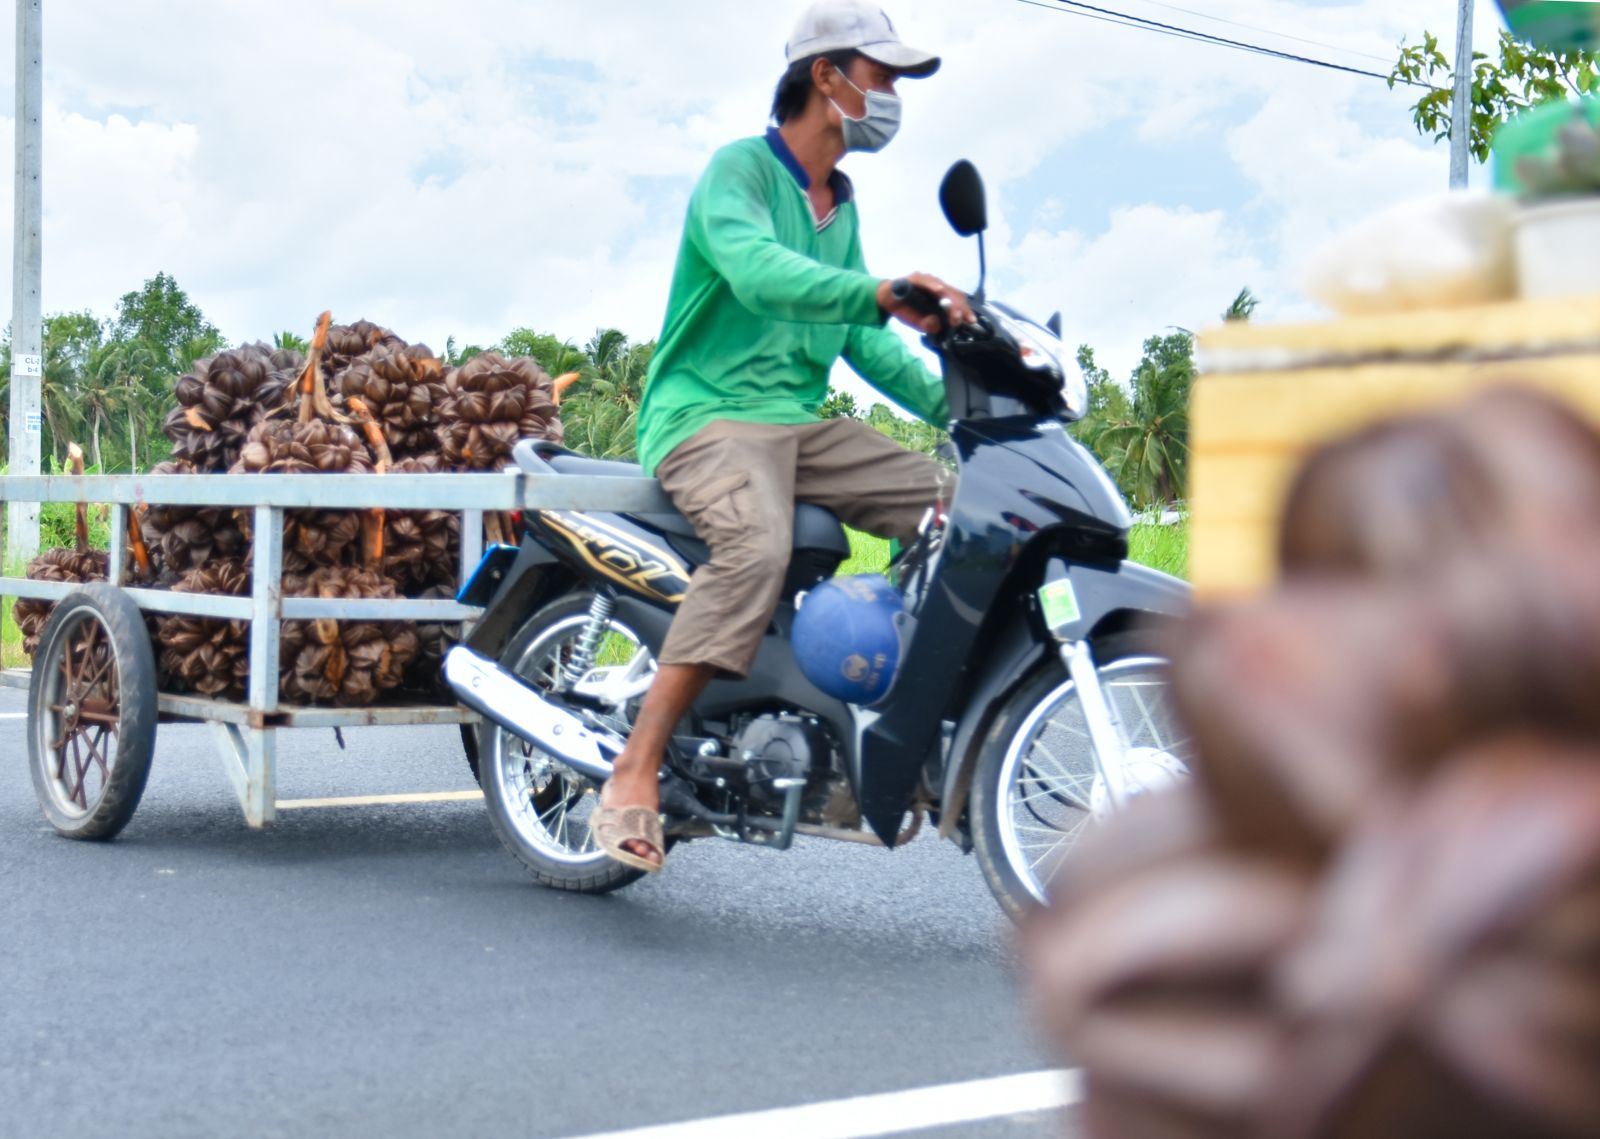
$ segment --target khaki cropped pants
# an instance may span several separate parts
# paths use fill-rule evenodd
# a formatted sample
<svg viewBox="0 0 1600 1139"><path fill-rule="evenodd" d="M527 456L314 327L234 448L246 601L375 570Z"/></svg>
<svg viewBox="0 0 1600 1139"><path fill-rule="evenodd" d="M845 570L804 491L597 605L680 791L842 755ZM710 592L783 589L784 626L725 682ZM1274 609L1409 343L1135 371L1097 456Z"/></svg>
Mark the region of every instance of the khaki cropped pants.
<svg viewBox="0 0 1600 1139"><path fill-rule="evenodd" d="M773 425L726 420L714 421L678 446L657 466L657 479L711 550L710 561L696 569L662 649L661 664L710 664L726 675L746 677L773 615L791 558L795 503L806 502L828 508L850 527L909 545L927 508L937 500L950 501L955 475L930 457L904 449L865 422L842 418L801 425Z"/></svg>

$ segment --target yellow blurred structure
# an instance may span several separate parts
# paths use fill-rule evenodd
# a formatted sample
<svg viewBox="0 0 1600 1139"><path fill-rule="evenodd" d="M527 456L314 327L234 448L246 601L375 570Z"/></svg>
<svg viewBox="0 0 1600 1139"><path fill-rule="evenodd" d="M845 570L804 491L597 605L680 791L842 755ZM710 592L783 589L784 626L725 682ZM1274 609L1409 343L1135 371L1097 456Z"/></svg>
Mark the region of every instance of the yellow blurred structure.
<svg viewBox="0 0 1600 1139"><path fill-rule="evenodd" d="M1195 385L1190 426L1190 575L1201 597L1237 596L1265 587L1275 575L1275 536L1283 498L1300 459L1318 443L1387 416L1451 402L1474 389L1500 382L1526 383L1560 396L1600 421L1600 296L1355 318L1305 325L1229 324L1201 335L1199 345L1200 378Z"/></svg>

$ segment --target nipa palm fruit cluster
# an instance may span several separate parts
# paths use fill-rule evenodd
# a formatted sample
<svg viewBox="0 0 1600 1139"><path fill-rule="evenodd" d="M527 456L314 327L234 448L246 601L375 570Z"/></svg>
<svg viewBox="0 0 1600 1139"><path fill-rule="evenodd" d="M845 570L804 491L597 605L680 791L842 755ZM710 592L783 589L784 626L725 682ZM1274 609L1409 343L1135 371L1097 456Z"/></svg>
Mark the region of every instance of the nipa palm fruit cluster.
<svg viewBox="0 0 1600 1139"><path fill-rule="evenodd" d="M439 443L444 460L461 469L500 470L510 465L512 448L522 438L546 438L559 441L562 437L553 381L534 360L526 358L507 360L496 353L485 352L449 374L446 381L446 396L440 409Z"/></svg>
<svg viewBox="0 0 1600 1139"><path fill-rule="evenodd" d="M536 362L485 353L459 368L449 368L425 345L408 343L389 329L367 320L333 326L324 315L308 355L253 343L200 361L174 384L175 405L163 424L174 451L152 474L433 474L504 469L519 438L561 439L555 386ZM455 593L461 548L460 516L446 511L370 511L301 509L285 513L283 586L285 597L449 599ZM280 650L279 698L288 703L370 704L395 691L436 692L438 665L455 634L454 627L407 621L285 621ZM147 581L176 591L241 596L250 593L253 511L228 508L149 506L136 514L133 529ZM163 687L239 700L248 688L249 623L169 614L154 621ZM45 554L29 576L73 581L105 578L107 555L84 549ZM22 603L17 610L32 653L49 604Z"/></svg>
<svg viewBox="0 0 1600 1139"><path fill-rule="evenodd" d="M506 469L519 438L562 439L554 381L532 360L484 353L460 368L449 368L424 344L411 344L370 319L334 326L324 314L309 354L251 343L200 360L173 384L174 405L164 422L174 452L152 475L283 474L427 474ZM452 598L461 559L461 517L445 510L300 510L285 511L282 588L286 598ZM283 623L278 690L284 702L365 705L395 691L438 693L438 667L457 630L439 622L321 620ZM154 504L139 509L130 521L130 565L139 583L179 592L247 596L251 585L251 510ZM168 614L151 620L163 687L242 700L250 677L250 622ZM28 568L39 581L105 581L109 559L103 550L90 550L83 525L76 549L50 550ZM21 601L15 611L30 655L50 613L49 601Z"/></svg>
<svg viewBox="0 0 1600 1139"><path fill-rule="evenodd" d="M270 414L284 406L290 388L305 366L300 352L253 343L200 360L174 384L175 407L167 414L163 428L174 449L171 458L152 469L152 474L226 474L238 462L248 434ZM140 524L158 574L174 579L217 559L241 557L248 544L230 509L205 507L151 506L141 515Z"/></svg>

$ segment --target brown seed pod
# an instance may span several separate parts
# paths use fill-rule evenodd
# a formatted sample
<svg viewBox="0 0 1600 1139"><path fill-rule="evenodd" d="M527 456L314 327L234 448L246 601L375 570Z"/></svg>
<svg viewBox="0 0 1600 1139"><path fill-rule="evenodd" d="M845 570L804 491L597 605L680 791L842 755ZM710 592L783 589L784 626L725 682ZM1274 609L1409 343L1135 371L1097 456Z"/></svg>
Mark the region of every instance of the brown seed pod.
<svg viewBox="0 0 1600 1139"><path fill-rule="evenodd" d="M280 353L262 345L250 345L197 361L189 374L179 378L175 385L177 404L167 416L163 428L173 444L173 458L191 463L201 472L222 473L236 463L246 436L267 414L282 405L294 377L296 353Z"/></svg>
<svg viewBox="0 0 1600 1139"><path fill-rule="evenodd" d="M202 695L237 700L244 698L248 688L250 622L169 614L157 621L158 663L164 684L178 691L192 691ZM250 591L250 569L245 562L234 557L212 560L184 574L173 587L173 592L242 596Z"/></svg>
<svg viewBox="0 0 1600 1139"><path fill-rule="evenodd" d="M105 551L58 548L46 551L30 561L25 571L26 578L36 581L75 584L106 581L109 573L109 556ZM36 653L40 636L54 606L53 601L21 599L15 603L13 615L23 636L23 649L31 657Z"/></svg>
<svg viewBox="0 0 1600 1139"><path fill-rule="evenodd" d="M408 596L416 596L434 586L450 586L458 577L460 552L460 515L445 511L389 511L385 517L382 570L395 579ZM448 472L446 464L437 456L399 460L390 470L396 474L439 474Z"/></svg>
<svg viewBox="0 0 1600 1139"><path fill-rule="evenodd" d="M452 623L420 622L415 626L419 644L418 656L407 672L403 688L428 697L446 696L449 690L441 675L441 668L445 653L460 640L460 625ZM419 592L416 597L426 600L453 600L456 592L450 585L433 585Z"/></svg>
<svg viewBox="0 0 1600 1139"><path fill-rule="evenodd" d="M247 552L247 541L236 521L232 510L225 508L157 505L147 507L140 517L140 527L150 552L157 580L176 578L215 559L243 557ZM191 462L174 459L159 464L149 472L154 475L189 474L201 473Z"/></svg>
<svg viewBox="0 0 1600 1139"><path fill-rule="evenodd" d="M552 380L532 358L505 359L495 352L482 353L446 375L446 397L439 409L438 441L444 458L456 468L478 470L502 470L510 464L512 447L523 438L562 440L562 430Z"/></svg>
<svg viewBox="0 0 1600 1139"><path fill-rule="evenodd" d="M1197 1139L1568 1139L1600 1134L1600 715L1600 588L1600 438L1566 410L1527 393L1492 393L1450 412L1370 431L1315 458L1291 499L1285 581L1263 599L1202 612L1174 641L1174 693L1192 733L1194 783L1164 804L1185 803L1205 821L1179 826L1152 801L1109 821L1065 877L1059 907L1041 917L1025 941L1044 1015L1063 1051L1085 1068L1089 1093L1082 1115L1088 1135ZM1390 499L1363 514L1362 501L1387 487Z"/></svg>
<svg viewBox="0 0 1600 1139"><path fill-rule="evenodd" d="M1416 576L1429 573L1446 557L1555 541L1600 519L1600 435L1577 413L1549 396L1526 388L1504 387L1486 390L1450 410L1394 418L1334 441L1311 453L1287 495L1280 536L1280 564L1286 576Z"/></svg>
<svg viewBox="0 0 1600 1139"><path fill-rule="evenodd" d="M343 425L315 421L304 423L281 417L266 420L252 431L234 468L235 473L295 473L358 474L371 473L375 468L363 440L351 429ZM337 564L354 548L360 536L360 513L352 511L324 510L296 510L285 513L285 548L303 556L309 565L324 566ZM248 534L249 521L242 513L238 520Z"/></svg>
<svg viewBox="0 0 1600 1139"><path fill-rule="evenodd" d="M286 621L281 648L281 695L291 703L331 703L341 706L367 706L377 701L383 693L400 687L421 650L416 628L402 621ZM309 575L285 581L286 596L354 599L399 598L394 582L375 571L351 567L320 568Z"/></svg>
<svg viewBox="0 0 1600 1139"><path fill-rule="evenodd" d="M1456 753L1422 786L1374 801L1320 884L1299 942L1276 963L1274 982L1285 1020L1260 1134L1296 1139L1456 1139L1460 1137L1574 1137L1600 1134L1600 845L1600 752L1544 736L1503 737Z"/></svg>
<svg viewBox="0 0 1600 1139"><path fill-rule="evenodd" d="M428 452L436 448L437 408L446 396L441 365L423 347L379 347L353 361L338 375L337 390L343 400L360 399L379 423L396 459Z"/></svg>
<svg viewBox="0 0 1600 1139"><path fill-rule="evenodd" d="M406 347L405 342L390 330L365 319L361 319L349 325L334 325L329 328L326 350L323 357L323 369L331 384L355 360L380 347L402 349Z"/></svg>

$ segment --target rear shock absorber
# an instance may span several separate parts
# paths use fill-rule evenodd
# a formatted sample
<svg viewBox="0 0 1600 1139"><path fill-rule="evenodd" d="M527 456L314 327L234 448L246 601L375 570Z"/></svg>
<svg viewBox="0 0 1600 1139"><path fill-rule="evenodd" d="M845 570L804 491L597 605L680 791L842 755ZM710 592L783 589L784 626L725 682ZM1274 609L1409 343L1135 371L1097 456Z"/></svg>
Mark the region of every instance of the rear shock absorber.
<svg viewBox="0 0 1600 1139"><path fill-rule="evenodd" d="M595 595L592 601L587 622L570 657L563 667L562 684L564 689L570 690L592 670L595 658L615 607L615 598L609 590L602 588Z"/></svg>

